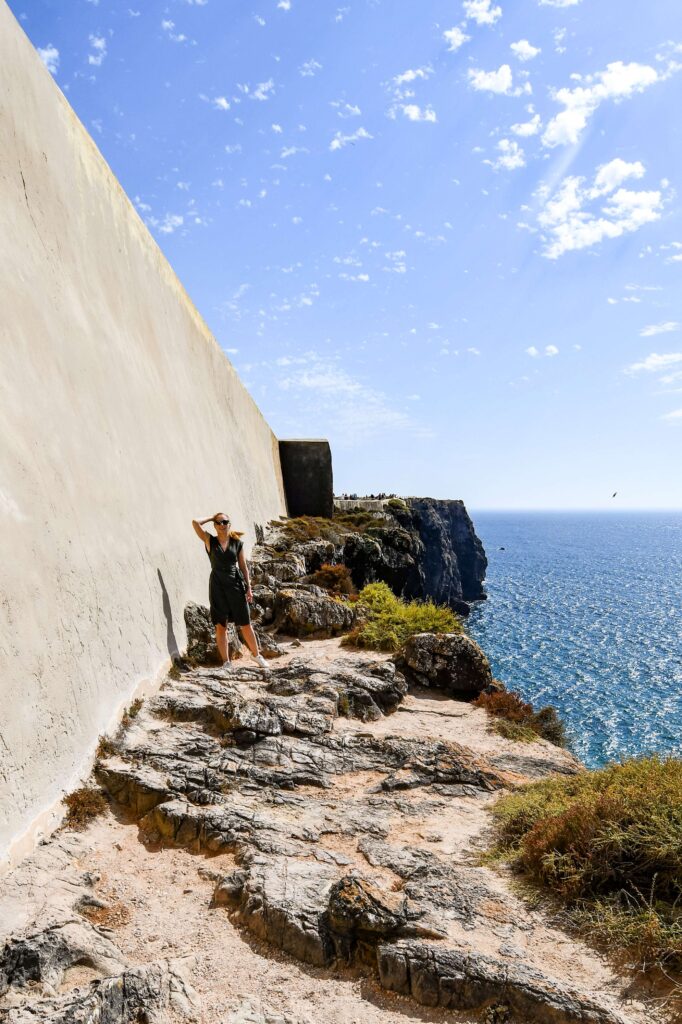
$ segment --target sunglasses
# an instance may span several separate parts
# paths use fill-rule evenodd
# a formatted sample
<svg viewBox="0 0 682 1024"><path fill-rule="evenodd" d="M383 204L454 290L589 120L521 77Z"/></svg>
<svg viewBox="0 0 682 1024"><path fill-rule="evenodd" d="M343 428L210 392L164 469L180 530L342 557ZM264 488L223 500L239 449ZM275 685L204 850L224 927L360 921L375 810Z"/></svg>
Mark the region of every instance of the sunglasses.
<svg viewBox="0 0 682 1024"><path fill-rule="evenodd" d="M215 523L218 526L225 526L230 524L230 520L216 520Z"/></svg>

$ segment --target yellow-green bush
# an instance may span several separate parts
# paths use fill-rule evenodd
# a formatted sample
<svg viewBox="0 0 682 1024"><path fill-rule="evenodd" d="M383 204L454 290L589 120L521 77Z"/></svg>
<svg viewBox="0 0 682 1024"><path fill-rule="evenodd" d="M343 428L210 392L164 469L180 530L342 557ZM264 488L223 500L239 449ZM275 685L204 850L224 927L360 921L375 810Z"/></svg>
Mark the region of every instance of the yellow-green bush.
<svg viewBox="0 0 682 1024"><path fill-rule="evenodd" d="M678 905L682 891L682 760L651 757L624 761L596 771L529 784L499 801L494 810L497 831L496 852L507 857L530 881L545 887L568 904L586 933L612 947L620 946L646 966L653 964L682 969L682 909Z"/></svg>
<svg viewBox="0 0 682 1024"><path fill-rule="evenodd" d="M357 603L361 612L366 612L366 620L344 638L343 644L378 650L395 652L402 648L410 636L424 632L445 633L462 631L461 622L449 608L437 605L432 602L405 601L395 596L387 585L383 582L369 584L360 591Z"/></svg>

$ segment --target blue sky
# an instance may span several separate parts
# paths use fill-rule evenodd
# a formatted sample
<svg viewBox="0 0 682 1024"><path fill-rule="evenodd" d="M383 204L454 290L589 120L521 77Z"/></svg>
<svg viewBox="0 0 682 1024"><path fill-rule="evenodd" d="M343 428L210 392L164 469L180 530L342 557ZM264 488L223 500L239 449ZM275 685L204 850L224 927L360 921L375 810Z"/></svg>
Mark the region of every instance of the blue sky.
<svg viewBox="0 0 682 1024"><path fill-rule="evenodd" d="M462 498L473 508L572 508L682 507L682 121L682 26L678 0L649 0L645 18L626 15L622 0L333 0L130 0L10 0L13 9L279 437L328 436L333 447L336 491L386 491Z"/></svg>

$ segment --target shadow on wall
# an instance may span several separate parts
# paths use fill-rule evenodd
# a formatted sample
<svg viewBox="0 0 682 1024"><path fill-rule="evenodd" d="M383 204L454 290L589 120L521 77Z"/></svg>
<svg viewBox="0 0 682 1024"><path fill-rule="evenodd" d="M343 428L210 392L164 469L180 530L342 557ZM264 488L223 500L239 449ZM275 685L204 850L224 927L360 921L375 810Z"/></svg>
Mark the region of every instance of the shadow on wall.
<svg viewBox="0 0 682 1024"><path fill-rule="evenodd" d="M176 662L180 657L180 653L174 631L172 611L169 596L163 578L161 571L157 567L157 572L162 592L162 604L167 626L167 646L172 662Z"/></svg>

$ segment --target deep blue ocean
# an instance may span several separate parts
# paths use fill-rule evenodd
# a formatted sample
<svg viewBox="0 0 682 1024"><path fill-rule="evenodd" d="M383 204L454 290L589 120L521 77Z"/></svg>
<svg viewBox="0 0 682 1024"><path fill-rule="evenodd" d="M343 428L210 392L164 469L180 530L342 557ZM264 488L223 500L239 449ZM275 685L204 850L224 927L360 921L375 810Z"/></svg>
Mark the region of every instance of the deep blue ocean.
<svg viewBox="0 0 682 1024"><path fill-rule="evenodd" d="M556 706L568 728L572 750L592 768L625 756L656 752L682 755L682 512L612 513L480 512L471 514L489 561L486 585L488 600L475 605L466 628L489 656L495 676L539 707L547 703Z"/></svg>

